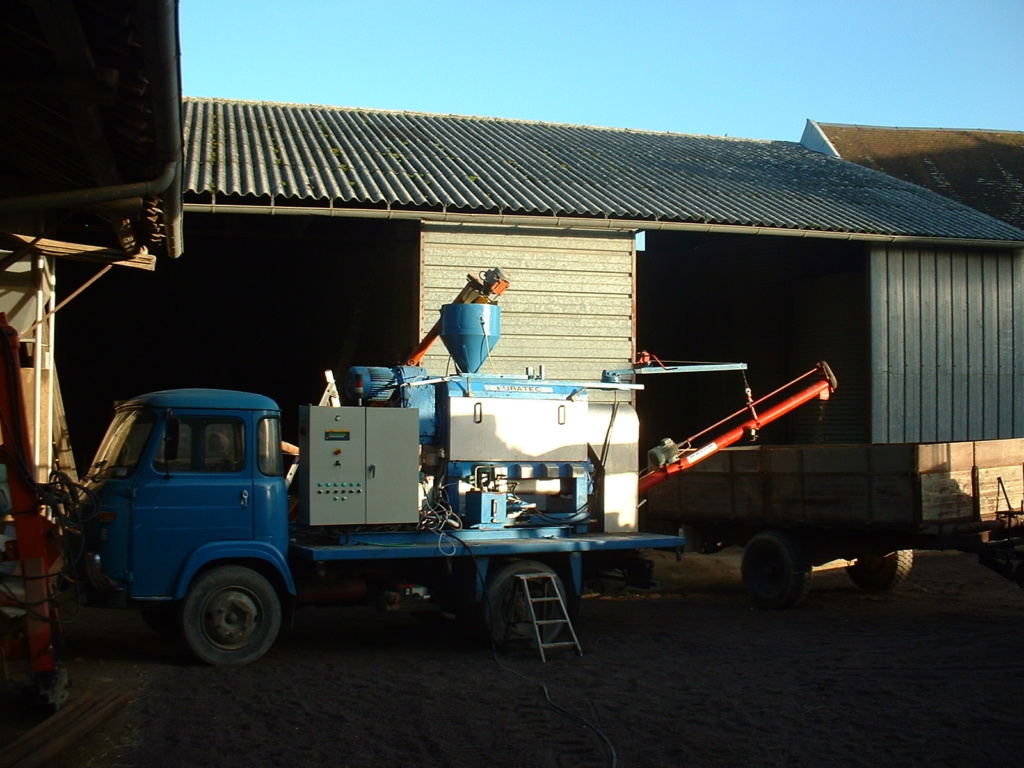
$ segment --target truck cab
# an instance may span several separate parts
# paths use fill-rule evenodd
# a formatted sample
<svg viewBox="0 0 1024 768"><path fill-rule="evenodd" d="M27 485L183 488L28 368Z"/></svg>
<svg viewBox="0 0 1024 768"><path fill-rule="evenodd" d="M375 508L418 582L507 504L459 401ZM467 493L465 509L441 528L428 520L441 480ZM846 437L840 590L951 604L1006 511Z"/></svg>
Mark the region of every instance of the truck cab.
<svg viewBox="0 0 1024 768"><path fill-rule="evenodd" d="M137 605L182 599L193 576L212 562L256 562L292 591L286 561L288 539L287 496L280 436L280 410L271 398L253 394L204 389L157 391L120 404L86 479L98 505L87 531L89 579L95 602L112 606Z"/></svg>

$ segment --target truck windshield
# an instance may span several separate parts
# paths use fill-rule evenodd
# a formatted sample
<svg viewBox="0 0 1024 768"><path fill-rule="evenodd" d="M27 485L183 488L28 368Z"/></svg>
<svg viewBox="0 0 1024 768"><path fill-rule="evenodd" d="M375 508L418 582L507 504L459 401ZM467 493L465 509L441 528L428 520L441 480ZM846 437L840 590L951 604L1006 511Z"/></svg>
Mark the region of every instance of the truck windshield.
<svg viewBox="0 0 1024 768"><path fill-rule="evenodd" d="M89 472L90 479L122 478L131 475L135 469L151 432L155 419L151 412L141 409L126 409L117 412L99 448L94 462Z"/></svg>

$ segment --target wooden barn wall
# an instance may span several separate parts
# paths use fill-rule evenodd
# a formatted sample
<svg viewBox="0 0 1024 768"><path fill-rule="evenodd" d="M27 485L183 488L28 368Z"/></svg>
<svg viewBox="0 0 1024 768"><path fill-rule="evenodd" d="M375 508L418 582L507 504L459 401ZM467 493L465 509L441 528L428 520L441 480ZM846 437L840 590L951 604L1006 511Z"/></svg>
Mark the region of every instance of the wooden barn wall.
<svg viewBox="0 0 1024 768"><path fill-rule="evenodd" d="M421 231L422 275L422 330L429 329L438 319L440 306L451 301L465 283L467 275L500 266L510 278L510 289L500 298L502 337L482 371L486 373L522 374L528 366L544 365L547 378L597 380L604 369L628 367L635 354L635 243L631 232L424 224ZM440 375L453 369L440 341L425 358L426 368ZM592 399L603 399L599 393L591 392Z"/></svg>
<svg viewBox="0 0 1024 768"><path fill-rule="evenodd" d="M884 443L982 440L1024 437L1024 324L1022 269L1023 251L1000 250L875 247L870 258L872 405L871 440Z"/></svg>

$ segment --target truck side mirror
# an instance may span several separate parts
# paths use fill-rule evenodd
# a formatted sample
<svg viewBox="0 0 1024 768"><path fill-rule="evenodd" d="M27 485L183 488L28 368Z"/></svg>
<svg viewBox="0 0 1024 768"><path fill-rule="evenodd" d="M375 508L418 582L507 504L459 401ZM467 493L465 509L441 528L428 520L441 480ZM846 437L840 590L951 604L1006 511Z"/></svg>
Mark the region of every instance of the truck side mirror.
<svg viewBox="0 0 1024 768"><path fill-rule="evenodd" d="M175 461L178 457L180 434L180 421L170 413L168 413L164 438L164 460L169 463Z"/></svg>

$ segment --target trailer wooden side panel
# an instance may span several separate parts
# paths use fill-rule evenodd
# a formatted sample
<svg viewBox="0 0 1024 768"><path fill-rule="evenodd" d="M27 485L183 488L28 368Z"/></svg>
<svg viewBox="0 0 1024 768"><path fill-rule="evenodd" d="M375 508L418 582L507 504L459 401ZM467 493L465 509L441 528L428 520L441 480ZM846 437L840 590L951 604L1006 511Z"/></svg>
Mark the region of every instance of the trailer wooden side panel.
<svg viewBox="0 0 1024 768"><path fill-rule="evenodd" d="M886 528L913 531L944 524L990 519L998 511L1020 506L1024 495L1024 440L1007 440L930 444L776 446L731 448L720 452L649 491L650 513L659 519L672 519L684 524L708 523L756 526L802 526L836 528Z"/></svg>

